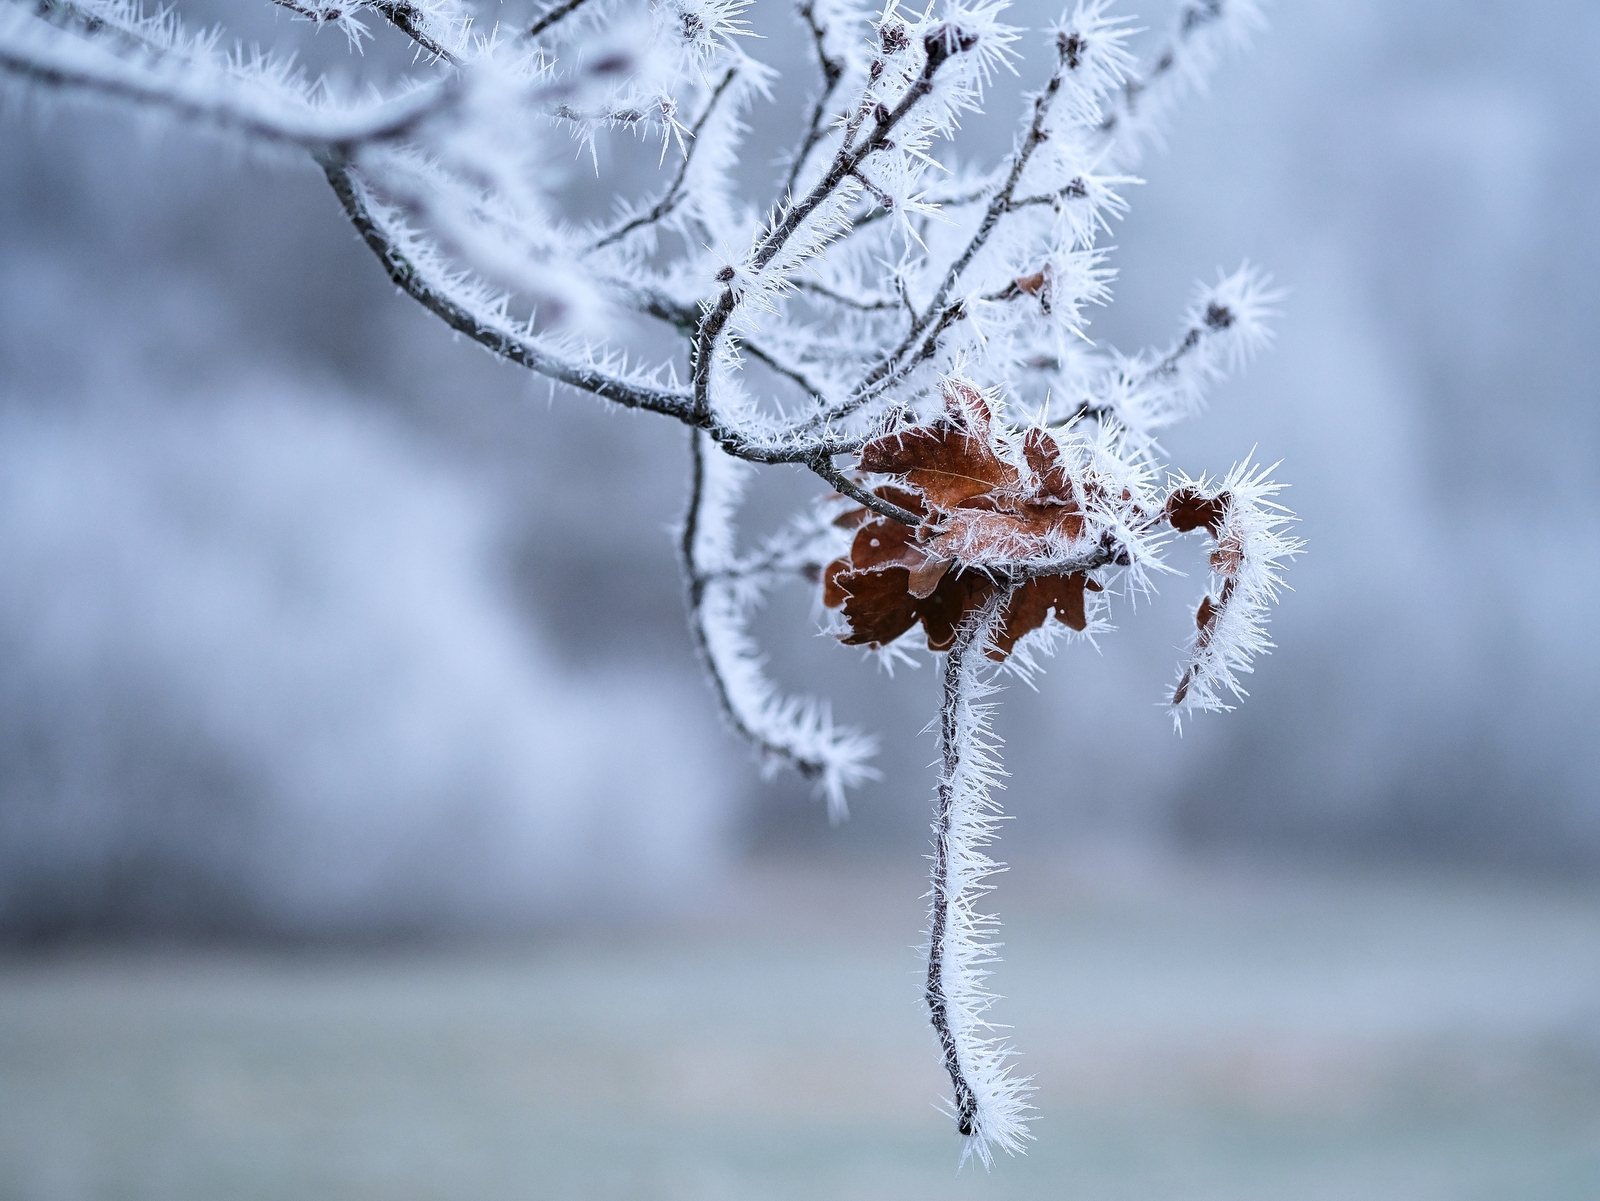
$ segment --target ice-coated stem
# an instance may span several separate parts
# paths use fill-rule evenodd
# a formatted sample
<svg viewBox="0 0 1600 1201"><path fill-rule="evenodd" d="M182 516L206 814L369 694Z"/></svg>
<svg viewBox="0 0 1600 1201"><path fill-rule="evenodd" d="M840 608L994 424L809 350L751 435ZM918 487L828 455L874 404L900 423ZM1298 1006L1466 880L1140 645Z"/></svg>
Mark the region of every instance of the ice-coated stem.
<svg viewBox="0 0 1600 1201"><path fill-rule="evenodd" d="M996 944L985 940L993 920L974 911L975 902L992 887L983 881L1000 867L981 850L993 839L999 813L989 791L1001 773L997 756L998 742L988 729L988 706L977 702L993 688L984 674L984 650L1011 594L1000 590L962 625L945 660L939 725L941 746L931 877L928 957L925 995L944 1066L952 1082L953 1117L965 1142L962 1159L975 1154L987 1166L994 1146L1016 1154L1029 1136L1022 1116L1029 1084L1009 1073L1010 1048L992 1035L983 1015L996 999L982 984Z"/></svg>

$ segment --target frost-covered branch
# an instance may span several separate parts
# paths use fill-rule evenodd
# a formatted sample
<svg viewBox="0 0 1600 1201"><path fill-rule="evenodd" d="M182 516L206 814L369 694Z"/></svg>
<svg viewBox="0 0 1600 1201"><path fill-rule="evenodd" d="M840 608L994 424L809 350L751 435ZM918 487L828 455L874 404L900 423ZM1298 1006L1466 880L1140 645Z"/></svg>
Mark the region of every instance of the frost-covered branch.
<svg viewBox="0 0 1600 1201"><path fill-rule="evenodd" d="M1283 294L1272 288L1270 279L1247 264L1230 275L1220 276L1216 284L1201 287L1184 318L1184 334L1165 352L1116 357L1086 395L1055 425L1066 426L1085 417L1111 420L1141 439L1199 411L1209 388L1229 373L1239 371L1272 339L1270 321Z"/></svg>
<svg viewBox="0 0 1600 1201"><path fill-rule="evenodd" d="M530 40L537 38L553 26L571 14L587 2L587 0L563 0L551 7L539 17L523 36Z"/></svg>
<svg viewBox="0 0 1600 1201"><path fill-rule="evenodd" d="M782 696L762 672L763 663L746 629L750 612L759 605L766 586L778 575L796 572L830 554L806 555L807 548L829 541L831 526L805 522L778 545L770 546L752 559L741 563L734 551L734 513L741 496L745 465L724 455L703 433L692 434L691 494L679 544L688 583L691 631L727 722L755 749L767 774L785 765L817 783L835 822L847 816L846 791L875 774L867 763L876 748L875 740L852 729L835 726L827 701Z"/></svg>
<svg viewBox="0 0 1600 1201"><path fill-rule="evenodd" d="M1146 143L1160 135L1161 124L1188 93L1201 89L1223 52L1231 46L1241 45L1264 23L1257 0L1189 0L1180 7L1171 36L1142 71L1128 73L1100 126L1118 162L1131 163L1138 160Z"/></svg>
<svg viewBox="0 0 1600 1201"><path fill-rule="evenodd" d="M615 403L682 419L692 400L685 390L667 388L555 353L532 328L509 317L504 298L451 273L433 256L427 243L370 203L365 189L345 162L330 157L323 162L326 175L354 227L384 265L393 283L453 328L503 358Z"/></svg>
<svg viewBox="0 0 1600 1201"><path fill-rule="evenodd" d="M344 32L353 47L358 48L364 38L371 36L358 15L364 11L370 11L397 28L434 59L453 65L459 64L460 60L430 27L448 5L437 0L417 2L409 0L273 0L277 5L316 25L334 24Z"/></svg>
<svg viewBox="0 0 1600 1201"><path fill-rule="evenodd" d="M134 103L272 144L296 147L318 153L349 150L363 144L394 141L410 136L423 121L449 107L457 91L448 79L389 100L342 106L317 102L313 91L285 65L263 57L239 61L227 70L193 56L177 64L128 58L95 41L77 37L12 5L0 10L0 72L53 91L95 99ZM84 6L86 28L94 18L93 10Z"/></svg>
<svg viewBox="0 0 1600 1201"><path fill-rule="evenodd" d="M703 132L724 95L737 77L737 70L729 69L714 89L703 113L690 130L686 148L678 172L660 199L647 211L624 222L615 229L600 236L589 249L600 249L617 242L636 230L659 221L668 215L684 201L686 194L684 186Z"/></svg>
<svg viewBox="0 0 1600 1201"><path fill-rule="evenodd" d="M999 749L983 699L1004 674L1031 678L1056 643L1104 634L1117 595L1147 596L1176 536L1200 530L1210 539L1211 582L1171 699L1174 716L1226 707L1267 642L1263 625L1298 545L1266 473L1241 465L1220 478L1173 469L1155 434L1201 410L1207 391L1266 343L1277 294L1248 266L1199 290L1171 347L1124 355L1093 340L1089 318L1112 297L1107 233L1127 209L1128 167L1168 113L1258 17L1252 0L1187 0L1169 43L1140 71L1124 49L1129 25L1105 0L1074 0L1052 27L1031 33L1004 24L1005 0L950 0L917 14L889 0L875 13L839 0L800 0L796 28L813 47L822 85L791 127L792 150L767 195L751 195L739 163L752 112L777 93L743 15L751 0L558 0L520 30L502 34L479 0L272 0L307 23L340 28L356 51L380 19L416 44L410 73L378 93L342 89L259 51L225 46L221 30L191 35L167 8L147 15L134 0L0 0L0 72L29 94L74 96L165 113L246 143L308 153L391 282L450 327L498 357L612 404L657 414L690 428L693 468L680 544L690 630L728 726L752 746L765 771L788 766L816 782L837 821L849 790L870 775L871 738L833 724L827 700L785 697L765 674L749 621L773 585L815 582L830 631L892 663L922 651L944 657L927 996L966 1157L1023 1149L1027 1086L1005 1067L1010 1052L986 1023L992 921L975 908L989 887ZM830 492L742 554L735 515L752 469L781 463L809 470ZM1049 78L1023 100L1007 152L961 143L963 118L982 110L993 75L1032 53L1048 59Z"/></svg>
<svg viewBox="0 0 1600 1201"><path fill-rule="evenodd" d="M940 758L930 894L928 957L925 996L952 1090L951 1106L959 1133L964 1137L962 1160L974 1154L988 1166L994 1147L1016 1154L1030 1136L1023 1117L1031 1084L1013 1075L1007 1061L1014 1053L984 1017L996 999L984 984L997 944L991 940L996 921L975 908L994 886L984 881L1001 868L983 851L996 837L1001 812L991 793L1001 774L998 739L988 725L991 706L981 702L995 687L985 675L983 650L994 639L999 619L1012 594L998 593L963 622L945 659L939 724Z"/></svg>
<svg viewBox="0 0 1600 1201"><path fill-rule="evenodd" d="M815 101L801 142L793 153L791 165L784 187L784 195L792 195L797 187L800 174L815 147L823 140L831 104L846 70L846 63L842 57L830 54L827 47L829 32L827 23L818 16L816 0L803 0L797 7L797 13L807 26L824 82L824 88Z"/></svg>
<svg viewBox="0 0 1600 1201"><path fill-rule="evenodd" d="M1301 553L1304 544L1283 531L1294 516L1269 499L1282 489L1267 478L1267 472L1242 463L1234 466L1219 482L1178 476L1167 506L1170 521L1177 530L1205 529L1213 542L1208 565L1221 586L1207 593L1198 606L1194 642L1171 698L1174 726L1180 729L1182 716L1197 710L1220 711L1232 708L1222 697L1224 691L1241 700L1246 695L1237 674L1252 672L1251 660L1273 647L1264 629L1269 609L1279 598L1285 561Z"/></svg>

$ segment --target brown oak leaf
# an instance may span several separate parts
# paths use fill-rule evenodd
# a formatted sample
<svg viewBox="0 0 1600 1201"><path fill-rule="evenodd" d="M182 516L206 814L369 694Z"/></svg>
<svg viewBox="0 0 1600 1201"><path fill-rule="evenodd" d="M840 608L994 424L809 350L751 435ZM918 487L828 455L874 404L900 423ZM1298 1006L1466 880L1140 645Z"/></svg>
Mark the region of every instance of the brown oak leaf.
<svg viewBox="0 0 1600 1201"><path fill-rule="evenodd" d="M931 650L948 649L964 616L989 600L1000 587L985 571L1046 559L1083 535L1085 521L1072 476L1052 436L1038 428L1024 437L1022 451L1031 479L1025 483L1019 468L996 452L988 405L979 391L959 382L946 382L944 413L933 421L875 439L863 448L859 465L865 470L895 475L901 482L879 484L874 493L916 513L924 520L914 529L860 509L841 515L836 524L857 530L848 556L830 564L824 576L824 604L841 609L849 627L844 642L884 646L921 622ZM1006 606L991 657L1004 660L1021 638L1051 617L1076 630L1086 629L1085 590L1100 591L1100 585L1081 572L1035 578L1016 589Z"/></svg>
<svg viewBox="0 0 1600 1201"><path fill-rule="evenodd" d="M924 496L928 505L949 510L972 498L998 489L1015 488L1019 472L995 453L991 445L990 414L986 401L975 389L946 386L946 413L930 424L915 426L875 439L863 446L858 464L863 471L899 475Z"/></svg>
<svg viewBox="0 0 1600 1201"><path fill-rule="evenodd" d="M830 565L824 599L829 604L836 597L850 628L842 639L846 644L881 646L894 641L921 621L931 650L947 650L953 643L957 627L967 612L980 606L995 592L995 583L978 573L946 573L926 597L915 597L910 590L910 571L899 566L853 570L843 558Z"/></svg>
<svg viewBox="0 0 1600 1201"><path fill-rule="evenodd" d="M1164 511L1167 521L1179 532L1187 532L1204 527L1215 537L1219 537L1231 498L1231 493L1223 492L1214 497L1206 497L1194 489L1184 488L1175 490L1168 498Z"/></svg>
<svg viewBox="0 0 1600 1201"><path fill-rule="evenodd" d="M1035 578L1025 583L1014 592L1003 615L1001 626L994 639L995 644L989 653L991 658L1004 659L1022 636L1042 626L1053 611L1057 621L1080 633L1088 626L1084 590L1102 592L1102 586L1083 572Z"/></svg>

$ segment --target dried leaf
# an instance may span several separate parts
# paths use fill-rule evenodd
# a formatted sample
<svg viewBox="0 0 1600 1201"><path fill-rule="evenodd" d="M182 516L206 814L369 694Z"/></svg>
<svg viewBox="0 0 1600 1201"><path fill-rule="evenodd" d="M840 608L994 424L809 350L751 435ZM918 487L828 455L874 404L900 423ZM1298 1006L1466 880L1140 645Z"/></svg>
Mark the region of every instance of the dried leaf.
<svg viewBox="0 0 1600 1201"><path fill-rule="evenodd" d="M1231 498L1231 493L1223 492L1214 497L1205 497L1195 489L1177 489L1169 496L1164 509L1164 515L1173 528L1180 532L1187 532L1204 527L1215 537L1219 536Z"/></svg>
<svg viewBox="0 0 1600 1201"><path fill-rule="evenodd" d="M986 441L952 422L942 420L930 426L919 426L869 442L861 450L860 465L863 470L901 475L922 493L929 505L951 510L967 500L997 488L1015 487L1018 476L1016 469L997 457Z"/></svg>
<svg viewBox="0 0 1600 1201"><path fill-rule="evenodd" d="M1198 629L1204 630L1214 619L1216 611L1209 594L1202 599L1196 614L1196 624Z"/></svg>
<svg viewBox="0 0 1600 1201"><path fill-rule="evenodd" d="M1039 577L1025 583L1015 591L1002 616L1001 625L989 654L992 659L1003 660L1024 635L1043 626L1053 610L1056 619L1070 628L1081 632L1088 626L1084 590L1101 591L1103 587L1084 573L1076 572L1065 575Z"/></svg>
<svg viewBox="0 0 1600 1201"><path fill-rule="evenodd" d="M937 587L954 561L950 558L941 558L929 555L921 565L910 569L908 587L912 596L920 599L929 597Z"/></svg>
<svg viewBox="0 0 1600 1201"><path fill-rule="evenodd" d="M1025 436L1022 449L1032 480L1025 490L1018 467L1002 458L992 441L990 412L981 392L956 380L945 382L945 412L934 421L875 439L862 449L859 465L863 470L892 474L918 492L885 483L875 491L928 519L914 529L879 517L847 515L858 526L849 557L830 566L823 600L842 609L850 628L845 642L884 645L920 621L932 650L947 650L966 614L992 597L998 585L981 568L1000 568L1050 555L1083 536L1086 521L1060 448L1046 430L1034 429ZM1019 638L1054 616L1075 630L1087 628L1084 589L1100 589L1082 573L1037 578L1019 589L1008 606L995 655L1004 659Z"/></svg>
<svg viewBox="0 0 1600 1201"><path fill-rule="evenodd" d="M900 475L926 498L928 505L951 510L967 500L999 488L1013 488L1019 477L1014 467L997 456L990 444L990 420L987 404L975 389L946 386L946 414L930 424L915 426L871 441L862 448L858 464L862 470Z"/></svg>
<svg viewBox="0 0 1600 1201"><path fill-rule="evenodd" d="M1056 441L1044 429L1034 428L1028 431L1023 443L1025 459L1035 478L1035 492L1041 501L1047 499L1076 506L1071 484Z"/></svg>
<svg viewBox="0 0 1600 1201"><path fill-rule="evenodd" d="M948 650L954 643L958 628L968 612L982 606L995 591L994 583L977 572L953 573L947 574L932 595L920 603L920 614L930 649L936 651Z"/></svg>
<svg viewBox="0 0 1600 1201"><path fill-rule="evenodd" d="M913 543L915 530L901 523L879 517L861 524L853 540L849 557L852 568L858 571L882 569L893 566L915 569L922 566L927 556L923 549Z"/></svg>
<svg viewBox="0 0 1600 1201"><path fill-rule="evenodd" d="M1244 555L1243 545L1236 533L1230 533L1220 538L1217 546L1210 556L1210 563L1213 570L1222 575L1231 577L1237 574L1242 563Z"/></svg>
<svg viewBox="0 0 1600 1201"><path fill-rule="evenodd" d="M875 571L843 571L834 576L834 583L843 594L843 612L851 631L842 639L846 644L882 646L890 643L910 629L919 620L918 603L908 592L908 572L904 567Z"/></svg>
<svg viewBox="0 0 1600 1201"><path fill-rule="evenodd" d="M850 569L849 559L839 559L828 564L823 573L823 604L829 608L836 608L843 604L847 594L838 581L839 576Z"/></svg>
<svg viewBox="0 0 1600 1201"><path fill-rule="evenodd" d="M951 513L941 531L930 542L934 553L968 563L987 565L999 565L1035 556L1048 547L1047 539L1054 537L1070 541L1081 536L1084 522L1081 514L1065 507L1037 505L1021 501L1010 511L964 506Z"/></svg>
<svg viewBox="0 0 1600 1201"><path fill-rule="evenodd" d="M994 591L995 585L980 573L945 573L926 599L911 595L908 571L900 566L868 571L850 571L845 560L839 560L829 568L841 568L831 578L851 630L842 639L846 644L881 646L895 640L920 621L925 629L930 650L947 650L953 643L956 631L968 611L982 605Z"/></svg>
<svg viewBox="0 0 1600 1201"><path fill-rule="evenodd" d="M1028 276L1015 279L1014 283L1019 290L1031 296L1038 296L1045 286L1046 282L1046 274L1041 271Z"/></svg>

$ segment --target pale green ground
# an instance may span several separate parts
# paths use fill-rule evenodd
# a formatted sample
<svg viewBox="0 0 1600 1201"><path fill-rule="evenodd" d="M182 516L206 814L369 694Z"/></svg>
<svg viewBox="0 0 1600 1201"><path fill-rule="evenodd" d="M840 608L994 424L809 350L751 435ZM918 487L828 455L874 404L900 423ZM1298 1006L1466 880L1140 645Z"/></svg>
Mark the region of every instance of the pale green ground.
<svg viewBox="0 0 1600 1201"><path fill-rule="evenodd" d="M1108 1200L1594 1201L1600 1197L1600 893L1489 880L1268 876L1247 869L1138 867L1088 872L1039 864L1015 868L996 897L1009 943L996 981L1038 1087L1037 1142L1027 1158L956 1174L956 1136L931 1106L941 1086L917 993L918 882L880 870L767 868L728 889L704 915L644 931L580 936L509 949L369 953L103 952L0 961L0 1200L229 1201L233 1199L829 1199L1052 1198Z"/></svg>

